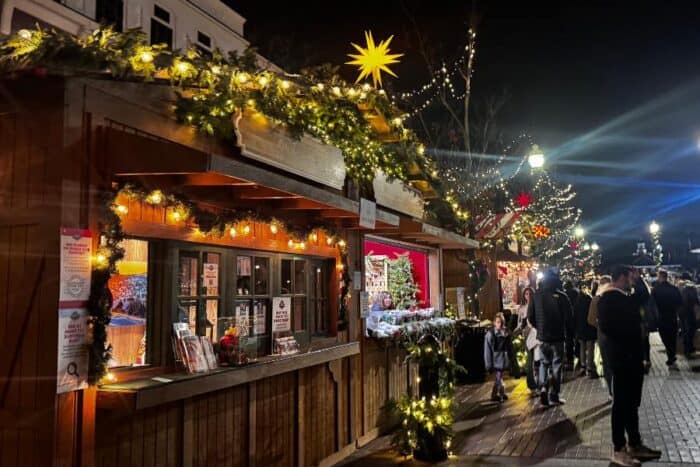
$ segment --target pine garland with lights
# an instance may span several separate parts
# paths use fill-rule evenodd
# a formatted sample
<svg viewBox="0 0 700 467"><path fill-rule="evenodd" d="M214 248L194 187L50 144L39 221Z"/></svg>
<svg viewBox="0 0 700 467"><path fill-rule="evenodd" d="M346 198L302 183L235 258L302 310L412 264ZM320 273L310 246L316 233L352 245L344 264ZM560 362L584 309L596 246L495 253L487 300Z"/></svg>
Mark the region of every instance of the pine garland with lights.
<svg viewBox="0 0 700 467"><path fill-rule="evenodd" d="M394 404L394 408L403 420L393 438L392 443L402 455L413 454L417 459L429 461L443 460L447 457L454 434L451 427L453 418L453 406L452 401L457 374L464 369L460 366L443 351L443 342L429 334L422 337L417 343L407 346L408 354L405 360L417 364L419 369L419 393L417 398L406 395Z"/></svg>
<svg viewBox="0 0 700 467"><path fill-rule="evenodd" d="M240 56L233 54L226 58L216 51L211 57L203 57L193 48L181 56L166 50L164 45L149 45L143 32L136 30L117 32L108 27L99 29L82 38L51 29L22 30L0 43L0 68L11 71L29 70L43 67L62 72L109 74L112 78L141 80L168 79L177 91L175 114L180 121L192 125L201 131L228 141L235 140L233 120L245 113L258 113L281 125L295 138L308 135L339 148L343 154L349 177L357 182L363 195L372 196L372 183L379 169L389 178L409 182L409 171L413 170L438 187L441 183L436 177L435 167L414 133L403 125L403 112L394 106L384 90L372 88L369 84L358 86L345 83L330 69L293 75L286 75L259 68L256 63L254 50L250 49ZM392 136L391 141L377 134L370 123L371 113L379 114L391 124Z"/></svg>

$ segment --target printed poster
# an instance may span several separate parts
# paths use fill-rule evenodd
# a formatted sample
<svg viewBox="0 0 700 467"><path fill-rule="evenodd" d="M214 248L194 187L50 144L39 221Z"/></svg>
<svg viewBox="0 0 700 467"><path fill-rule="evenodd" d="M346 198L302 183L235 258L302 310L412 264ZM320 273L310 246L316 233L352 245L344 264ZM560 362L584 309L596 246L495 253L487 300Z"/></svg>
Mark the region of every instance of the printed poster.
<svg viewBox="0 0 700 467"><path fill-rule="evenodd" d="M204 263L203 266L204 284L207 289L217 289L218 287L219 265L216 263Z"/></svg>
<svg viewBox="0 0 700 467"><path fill-rule="evenodd" d="M267 304L263 302L257 302L254 307L255 314L254 327L254 334L256 335L265 334L266 330L266 310Z"/></svg>
<svg viewBox="0 0 700 467"><path fill-rule="evenodd" d="M466 319L466 309L465 296L466 288L462 287L456 287L457 305L457 313L458 319L462 320Z"/></svg>
<svg viewBox="0 0 700 467"><path fill-rule="evenodd" d="M235 306L235 325L239 330L241 336L248 336L250 329L250 306L249 302L237 302Z"/></svg>
<svg viewBox="0 0 700 467"><path fill-rule="evenodd" d="M272 332L289 332L291 329L291 297L273 297L272 306Z"/></svg>
<svg viewBox="0 0 700 467"><path fill-rule="evenodd" d="M60 264L60 291L59 302L87 302L90 294L91 274L92 240L91 231L83 229L61 228L61 234L60 245L61 249Z"/></svg>
<svg viewBox="0 0 700 467"><path fill-rule="evenodd" d="M88 320L88 310L83 308L65 308L59 310L58 362L57 371L57 393L62 393L87 388L88 358L88 342L87 338Z"/></svg>
<svg viewBox="0 0 700 467"><path fill-rule="evenodd" d="M365 291L360 293L360 302L361 318L367 318L370 313L370 293Z"/></svg>

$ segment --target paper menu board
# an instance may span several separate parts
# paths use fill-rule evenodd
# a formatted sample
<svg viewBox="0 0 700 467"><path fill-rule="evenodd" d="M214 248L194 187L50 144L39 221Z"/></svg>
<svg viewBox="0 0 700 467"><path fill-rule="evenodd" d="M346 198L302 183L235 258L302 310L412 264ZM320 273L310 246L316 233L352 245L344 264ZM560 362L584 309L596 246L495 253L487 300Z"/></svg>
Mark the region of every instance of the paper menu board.
<svg viewBox="0 0 700 467"><path fill-rule="evenodd" d="M272 332L289 332L291 329L291 297L273 297L272 306Z"/></svg>
<svg viewBox="0 0 700 467"><path fill-rule="evenodd" d="M218 289L219 265L216 263L203 263L203 276L205 287L208 289Z"/></svg>
<svg viewBox="0 0 700 467"><path fill-rule="evenodd" d="M92 249L92 236L90 230L69 228L60 228L60 246L61 250L60 261L60 289L59 302L87 302L90 294Z"/></svg>

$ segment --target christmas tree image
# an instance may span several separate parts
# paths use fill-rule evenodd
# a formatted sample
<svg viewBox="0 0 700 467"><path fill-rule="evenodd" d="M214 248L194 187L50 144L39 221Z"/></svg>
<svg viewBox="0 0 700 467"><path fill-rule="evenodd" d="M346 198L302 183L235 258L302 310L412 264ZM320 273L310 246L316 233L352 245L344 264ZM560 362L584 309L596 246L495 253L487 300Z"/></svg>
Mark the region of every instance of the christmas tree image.
<svg viewBox="0 0 700 467"><path fill-rule="evenodd" d="M397 309L407 309L417 305L417 295L419 288L414 281L412 264L407 255L397 255L396 259L388 261L388 290Z"/></svg>

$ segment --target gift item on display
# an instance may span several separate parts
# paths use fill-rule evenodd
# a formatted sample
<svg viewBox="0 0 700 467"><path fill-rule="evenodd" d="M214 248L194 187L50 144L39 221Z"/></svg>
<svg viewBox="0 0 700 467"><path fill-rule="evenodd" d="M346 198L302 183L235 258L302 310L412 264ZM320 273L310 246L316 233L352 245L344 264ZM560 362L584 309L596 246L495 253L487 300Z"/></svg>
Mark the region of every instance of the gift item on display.
<svg viewBox="0 0 700 467"><path fill-rule="evenodd" d="M299 346L297 340L292 336L274 338L274 344L273 353L277 355L288 355L295 354L299 352Z"/></svg>

